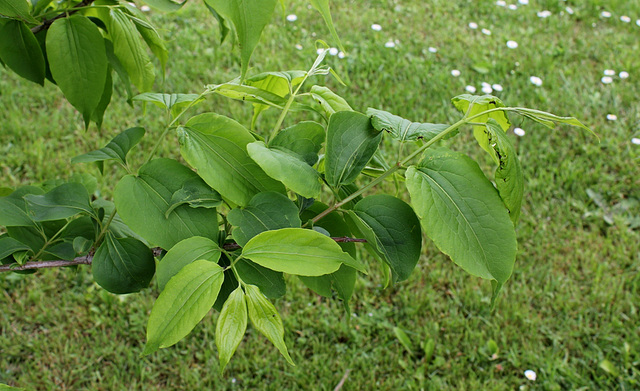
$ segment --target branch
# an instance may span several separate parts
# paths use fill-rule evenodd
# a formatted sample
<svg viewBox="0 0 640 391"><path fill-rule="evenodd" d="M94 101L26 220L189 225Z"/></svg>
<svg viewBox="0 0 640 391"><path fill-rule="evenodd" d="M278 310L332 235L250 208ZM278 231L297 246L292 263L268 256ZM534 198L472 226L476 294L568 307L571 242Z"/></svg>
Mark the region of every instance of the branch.
<svg viewBox="0 0 640 391"><path fill-rule="evenodd" d="M0 272L18 271L62 267L80 265L91 265L94 256L93 251L89 254L81 257L78 257L71 261L65 260L39 261L27 262L23 265L19 265L15 263L7 265L0 265ZM346 237L331 237L335 242L342 243L354 242L367 243L366 239L362 239ZM236 243L226 243L222 247L228 251L232 251L242 248ZM157 257L162 253L162 248L157 247L152 249L154 256Z"/></svg>
<svg viewBox="0 0 640 391"><path fill-rule="evenodd" d="M31 28L32 33L35 34L43 30L48 29L53 22L57 20L62 18L67 17L79 11L80 8L85 7L89 5L96 0L84 0L69 10L60 14L53 18L44 20L42 24Z"/></svg>

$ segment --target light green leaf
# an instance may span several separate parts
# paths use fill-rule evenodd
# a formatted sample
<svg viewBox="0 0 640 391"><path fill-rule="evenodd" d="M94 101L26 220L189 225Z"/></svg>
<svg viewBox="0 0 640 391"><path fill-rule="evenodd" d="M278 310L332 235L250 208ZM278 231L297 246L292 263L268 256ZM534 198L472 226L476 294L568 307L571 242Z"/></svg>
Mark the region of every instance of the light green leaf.
<svg viewBox="0 0 640 391"><path fill-rule="evenodd" d="M126 156L131 149L140 142L146 132L143 127L134 127L126 130L117 135L103 148L81 155L75 157L71 159L71 163L75 164L80 163L86 163L110 160L116 160L121 164L126 166Z"/></svg>
<svg viewBox="0 0 640 391"><path fill-rule="evenodd" d="M495 172L495 183L501 198L509 211L510 218L514 225L517 223L521 210L524 188L524 177L521 165L513 145L507 136L493 119L488 119L486 126L488 139L494 160L500 161Z"/></svg>
<svg viewBox="0 0 640 391"><path fill-rule="evenodd" d="M251 321L255 328L272 342L290 364L296 366L289 355L284 340L284 329L281 318L272 303L260 292L259 288L253 285L245 285L248 314Z"/></svg>
<svg viewBox="0 0 640 391"><path fill-rule="evenodd" d="M290 152L294 153L311 166L315 165L318 160L318 154L326 137L325 131L323 126L313 121L303 121L281 131L269 142L269 147L277 147L285 149Z"/></svg>
<svg viewBox="0 0 640 391"><path fill-rule="evenodd" d="M135 24L136 28L149 48L157 58L160 63L164 75L169 56L169 53L164 42L155 28L151 25L146 16L141 10L126 3L123 4L129 12L124 14Z"/></svg>
<svg viewBox="0 0 640 391"><path fill-rule="evenodd" d="M392 270L394 281L402 281L408 278L419 260L421 253L422 235L418 218L410 206L398 198L383 194L366 196L354 206L353 212L370 227L375 236L367 239L371 246L376 246Z"/></svg>
<svg viewBox="0 0 640 391"><path fill-rule="evenodd" d="M538 110L525 108L516 108L515 112L530 119L540 123L548 127L553 129L555 127L555 123L561 123L582 128L588 131L592 134L599 139L597 135L588 127L574 117L563 117L559 116L546 112Z"/></svg>
<svg viewBox="0 0 640 391"><path fill-rule="evenodd" d="M171 199L174 193L179 190L189 181L196 181L200 178L193 171L173 159L155 159L141 167L137 176L129 175L122 178L115 187L114 196L115 205L122 220L135 232L153 245L169 249L182 240L194 236L201 236L216 239L218 235L218 226L217 213L215 209L195 209L186 205L178 206L166 219L165 214L171 204Z"/></svg>
<svg viewBox="0 0 640 391"><path fill-rule="evenodd" d="M440 250L450 256L452 260L470 274L483 278L496 280L498 289L511 275L515 259L517 246L514 227L510 220L506 209L495 188L486 178L476 163L465 155L443 148L439 149L428 149L419 165L409 167L406 173L406 184L411 196L412 204L423 225L426 235L433 240Z"/></svg>
<svg viewBox="0 0 640 391"><path fill-rule="evenodd" d="M499 98L491 95L476 96L476 95L463 94L452 99L452 102L457 109L468 117L474 116L488 110L506 106ZM504 111L495 111L484 115L480 115L472 120L476 123L486 123L489 118L494 119L506 133L510 126L509 119ZM474 135L481 147L490 154L491 149L486 136L484 126L474 126Z"/></svg>
<svg viewBox="0 0 640 391"><path fill-rule="evenodd" d="M79 183L66 183L55 188L43 195L35 195L31 194L24 197L27 202L28 208L34 221L48 221L64 219L82 213L95 215L90 203L90 197L85 187Z"/></svg>
<svg viewBox="0 0 640 391"><path fill-rule="evenodd" d="M405 331L400 328L394 326L393 331L396 337L403 346L407 351L409 354L413 355L413 345L409 337L406 333Z"/></svg>
<svg viewBox="0 0 640 391"><path fill-rule="evenodd" d="M282 109L285 105L287 101L284 97L272 92L256 87L248 85L242 85L235 83L226 83L224 84L208 86L209 90L218 94L232 99L261 104Z"/></svg>
<svg viewBox="0 0 640 391"><path fill-rule="evenodd" d="M321 180L317 171L296 156L287 152L288 151L274 148L267 148L263 141L256 141L247 145L247 150L250 156L264 171L269 176L281 182L288 188L296 193L308 198L315 198L320 194L321 188Z"/></svg>
<svg viewBox="0 0 640 391"><path fill-rule="evenodd" d="M94 23L84 16L75 14L69 17L56 20L50 27L46 37L46 51L52 75L61 90L67 99L83 116L87 128L92 114L100 102L106 82L108 66L103 37Z"/></svg>
<svg viewBox="0 0 640 391"><path fill-rule="evenodd" d="M44 85L45 73L45 64L43 52L36 38L29 28L22 21L12 20L8 20L4 25L0 25L0 35L2 38L0 41L0 59L10 68L20 76L37 84Z"/></svg>
<svg viewBox="0 0 640 391"><path fill-rule="evenodd" d="M298 228L285 228L281 229L263 232L251 239L243 248L242 256L270 269L290 274L305 276L317 276L332 273L339 269L341 264L345 264L366 273L365 266L343 251L337 243L330 238L316 231Z"/></svg>
<svg viewBox="0 0 640 391"><path fill-rule="evenodd" d="M27 245L5 234L6 235L0 235L0 261L7 257L17 252L24 251L31 251L31 248Z"/></svg>
<svg viewBox="0 0 640 391"><path fill-rule="evenodd" d="M171 114L174 118L186 107L195 101L194 105L205 100L197 94L174 94L152 93L144 93L138 95L133 98L134 101L150 102L159 107L166 110L170 110Z"/></svg>
<svg viewBox="0 0 640 391"><path fill-rule="evenodd" d="M108 232L102 245L97 249L92 262L92 272L95 282L111 293L124 294L137 292L149 286L155 272L155 263L152 251L143 243L133 238L116 239Z"/></svg>
<svg viewBox="0 0 640 391"><path fill-rule="evenodd" d="M206 260L212 262L217 263L221 255L221 251L218 245L210 239L198 236L193 236L178 243L169 250L158 264L157 273L157 281L160 290L163 290L172 277L179 273L182 268L191 263L197 260Z"/></svg>
<svg viewBox="0 0 640 391"><path fill-rule="evenodd" d="M5 384L0 383L0 391L28 391L27 389L23 388L12 387ZM9 0L7 1L11 1L13 0ZM1 1L3 0L0 0Z"/></svg>
<svg viewBox="0 0 640 391"><path fill-rule="evenodd" d="M152 7L164 12L173 12L178 11L185 3L186 5L187 0L173 1L175 0L144 0L144 2Z"/></svg>
<svg viewBox="0 0 640 391"><path fill-rule="evenodd" d="M350 111L342 111L334 114L329 118L325 159L325 176L328 183L334 187L353 182L376 151L382 137L382 133L374 129L371 125L370 118L363 114Z"/></svg>
<svg viewBox="0 0 640 391"><path fill-rule="evenodd" d="M30 15L29 10L29 5L27 0L0 0L0 15L3 16L14 19L19 19L28 23L35 24L39 23L34 17Z"/></svg>
<svg viewBox="0 0 640 391"><path fill-rule="evenodd" d="M245 84L277 95L284 98L292 92L293 86L300 84L306 74L306 71L289 71L285 72L266 72L251 77L245 80ZM259 103L254 103L254 113L251 127L254 128L258 117L262 112L272 106L260 103Z"/></svg>
<svg viewBox="0 0 640 391"><path fill-rule="evenodd" d="M436 136L448 127L448 125L427 123L419 123L410 121L385 111L369 108L366 113L371 119L371 123L376 130L389 132L392 137L401 141L411 141L419 139L427 141Z"/></svg>
<svg viewBox="0 0 640 391"><path fill-rule="evenodd" d="M341 97L328 88L327 87L314 85L311 89L310 93L314 100L318 102L324 110L328 116L340 111L353 111L350 105Z"/></svg>
<svg viewBox="0 0 640 391"><path fill-rule="evenodd" d="M223 372L230 359L233 355L243 338L246 330L248 319L248 314L247 305L244 292L240 286L229 295L229 296L222 309L216 325L215 340L218 351L220 366L220 372Z"/></svg>
<svg viewBox="0 0 640 391"><path fill-rule="evenodd" d="M290 199L280 193L270 192L264 192L254 196L246 207L241 209L232 209L227 216L228 220L234 227L232 233L234 240L241 246L245 246L250 239L262 232L272 230L283 228L301 228L301 221L298 214L298 208Z"/></svg>
<svg viewBox="0 0 640 391"><path fill-rule="evenodd" d="M207 8L217 21L218 23L220 35L220 44L222 44L226 38L230 30L226 23L225 19L216 12L214 8L213 8L208 4L207 4L205 0L205 4Z"/></svg>
<svg viewBox="0 0 640 391"><path fill-rule="evenodd" d="M203 179L226 199L236 205L246 206L255 194L265 191L274 191L284 193L285 189L281 183L269 177L251 158L247 153L246 146L255 140L246 128L230 118L212 113L206 113L191 118L186 124L184 128L179 128L178 133L182 155L189 164L198 170Z"/></svg>
<svg viewBox="0 0 640 391"><path fill-rule="evenodd" d="M154 82L155 76L154 66L149 57L134 23L119 9L112 8L108 10L102 8L98 13L101 19L106 25L113 43L114 53L128 74L131 81L141 92L149 91L152 87Z"/></svg>
<svg viewBox="0 0 640 391"><path fill-rule="evenodd" d="M340 49L340 50L345 51L344 47L343 47L334 25L333 22L330 10L330 5L329 0L310 0L311 5L318 10L322 16L326 24L329 29L332 36L335 41Z"/></svg>
<svg viewBox="0 0 640 391"><path fill-rule="evenodd" d="M8 195L0 198L0 225L7 227L18 226L33 226L36 224L27 213L26 202L23 197L29 194L40 195L44 193L42 189L31 186L25 186L17 189Z"/></svg>
<svg viewBox="0 0 640 391"><path fill-rule="evenodd" d="M245 78L252 53L257 45L264 28L271 20L277 0L205 0L206 3L212 7L222 16L228 21L233 23L241 52L241 60L242 66L241 79Z"/></svg>
<svg viewBox="0 0 640 391"><path fill-rule="evenodd" d="M202 179L198 177L184 183L184 185L171 196L170 204L171 204L165 213L165 217L168 218L170 213L174 211L179 206L186 204L192 208L215 208L221 205L222 201L220 194L210 188Z"/></svg>
<svg viewBox="0 0 640 391"><path fill-rule="evenodd" d="M186 266L168 282L164 289L154 304L149 317L147 328L147 341L142 355L148 355L159 349L173 345L189 334L193 329L204 317L215 303L223 282L223 269L215 263L205 260L198 260Z"/></svg>

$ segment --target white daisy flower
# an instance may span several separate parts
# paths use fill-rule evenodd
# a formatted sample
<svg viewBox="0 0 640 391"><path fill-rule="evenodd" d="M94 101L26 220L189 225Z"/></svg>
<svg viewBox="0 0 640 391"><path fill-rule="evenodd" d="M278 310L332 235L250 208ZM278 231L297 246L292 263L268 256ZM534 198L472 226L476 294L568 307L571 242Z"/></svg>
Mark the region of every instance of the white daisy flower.
<svg viewBox="0 0 640 391"><path fill-rule="evenodd" d="M632 138L631 142L636 145L640 145L640 138Z"/></svg>
<svg viewBox="0 0 640 391"><path fill-rule="evenodd" d="M506 1L502 0L498 0L497 2L496 0L496 5L498 6L505 7L506 5Z"/></svg>
<svg viewBox="0 0 640 391"><path fill-rule="evenodd" d="M537 86L541 86L543 83L542 79L536 76L531 76L530 78L530 82L535 85Z"/></svg>
<svg viewBox="0 0 640 391"><path fill-rule="evenodd" d="M636 25L639 26L640 26L640 19L636 20Z"/></svg>
<svg viewBox="0 0 640 391"><path fill-rule="evenodd" d="M456 77L460 76L461 72L459 70L455 69L451 71L451 75L454 77Z"/></svg>
<svg viewBox="0 0 640 391"><path fill-rule="evenodd" d="M516 127L513 131L515 135L521 137L525 135L525 131L522 128Z"/></svg>
<svg viewBox="0 0 640 391"><path fill-rule="evenodd" d="M437 48L433 47L429 47L428 50L431 53L435 53L437 52Z"/></svg>
<svg viewBox="0 0 640 391"><path fill-rule="evenodd" d="M629 73L625 71L621 71L619 74L619 76L621 79L625 79L629 77Z"/></svg>
<svg viewBox="0 0 640 391"><path fill-rule="evenodd" d="M613 78L609 76L604 76L601 78L601 82L604 84L611 84L613 82Z"/></svg>
<svg viewBox="0 0 640 391"><path fill-rule="evenodd" d="M478 28L478 24L474 22L470 22L468 25L468 27L472 29L476 29Z"/></svg>
<svg viewBox="0 0 640 391"><path fill-rule="evenodd" d="M616 74L615 70L609 69L605 69L607 70L604 70L603 74L607 76L614 76Z"/></svg>
<svg viewBox="0 0 640 391"><path fill-rule="evenodd" d="M620 20L625 23L629 23L631 22L631 18L628 16L624 15L620 17Z"/></svg>
<svg viewBox="0 0 640 391"><path fill-rule="evenodd" d="M605 18L609 18L613 15L610 12L606 11L602 11L601 14L602 17Z"/></svg>
<svg viewBox="0 0 640 391"><path fill-rule="evenodd" d="M394 48L396 45L394 41L390 40L385 43L385 47L388 48Z"/></svg>
<svg viewBox="0 0 640 391"><path fill-rule="evenodd" d="M552 13L551 12L547 10L545 10L537 12L537 16L540 18L546 18L552 15Z"/></svg>
<svg viewBox="0 0 640 391"><path fill-rule="evenodd" d="M380 31L382 30L382 26L378 24L372 24L371 27L372 30L376 31Z"/></svg>
<svg viewBox="0 0 640 391"><path fill-rule="evenodd" d="M486 94L491 94L493 91L492 86L487 84L482 86L482 92Z"/></svg>
<svg viewBox="0 0 640 391"><path fill-rule="evenodd" d="M572 15L574 14L574 10L570 7L566 7L565 9L568 14Z"/></svg>
<svg viewBox="0 0 640 391"><path fill-rule="evenodd" d="M293 14L289 14L288 16L287 14L286 20L290 22L294 22L297 21L298 18L297 15Z"/></svg>
<svg viewBox="0 0 640 391"><path fill-rule="evenodd" d="M303 48L304 47L300 44L296 44L295 47L297 50L302 50Z"/></svg>
<svg viewBox="0 0 640 391"><path fill-rule="evenodd" d="M523 5L527 5L529 4L529 0L518 0L519 3Z"/></svg>
<svg viewBox="0 0 640 391"><path fill-rule="evenodd" d="M148 12L152 9L147 5L142 5L140 9L142 9L140 10L144 12Z"/></svg>
<svg viewBox="0 0 640 391"><path fill-rule="evenodd" d="M606 120L612 121L616 121L618 119L617 115L613 114L607 114L606 118L608 119Z"/></svg>
<svg viewBox="0 0 640 391"><path fill-rule="evenodd" d="M336 48L333 47L329 49L329 54L333 56L337 55L339 52L340 51Z"/></svg>
<svg viewBox="0 0 640 391"><path fill-rule="evenodd" d="M468 84L465 88L466 91L473 94L474 93L476 92L476 88L473 86L469 85Z"/></svg>
<svg viewBox="0 0 640 391"><path fill-rule="evenodd" d="M317 50L317 54L320 55L327 49L320 48L318 49Z"/></svg>
<svg viewBox="0 0 640 391"><path fill-rule="evenodd" d="M499 84L494 84L491 86L494 91L501 92L503 91L503 87Z"/></svg>
<svg viewBox="0 0 640 391"><path fill-rule="evenodd" d="M480 31L485 35L490 36L492 34L490 30L485 28L484 28Z"/></svg>
<svg viewBox="0 0 640 391"><path fill-rule="evenodd" d="M518 43L516 41L510 40L506 42L506 44L508 48L512 49L516 49L518 47Z"/></svg>
<svg viewBox="0 0 640 391"><path fill-rule="evenodd" d="M511 10L517 10L518 6L514 4L511 4L507 7Z"/></svg>
<svg viewBox="0 0 640 391"><path fill-rule="evenodd" d="M524 373L525 377L529 380L531 381L535 381L537 377L536 373L532 370L526 370Z"/></svg>
<svg viewBox="0 0 640 391"><path fill-rule="evenodd" d="M344 52L340 51L338 54L338 58L342 59L346 57L346 54Z"/></svg>

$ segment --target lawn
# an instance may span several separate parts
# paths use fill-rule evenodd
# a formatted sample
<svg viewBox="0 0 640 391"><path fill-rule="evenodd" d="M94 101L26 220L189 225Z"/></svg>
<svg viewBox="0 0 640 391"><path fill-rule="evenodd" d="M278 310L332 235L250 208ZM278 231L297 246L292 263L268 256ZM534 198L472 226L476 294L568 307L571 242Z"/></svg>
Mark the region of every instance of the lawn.
<svg viewBox="0 0 640 391"><path fill-rule="evenodd" d="M330 78L322 81L346 98L354 109L364 112L369 107L384 109L414 121L453 123L459 118L449 99L474 87L479 95L488 85L507 105L530 107L579 118L599 135L600 142L577 128L560 126L553 130L513 117L509 137L514 141L526 175L523 213L517 228L519 247L515 269L494 311L490 312L491 283L466 275L428 242L422 259L410 279L385 290L376 269L359 279L349 315L345 315L340 301L320 298L291 277L286 296L275 303L283 318L290 352L297 366L289 366L267 339L250 329L223 376L219 375L214 336L216 313L211 312L189 337L170 348L140 359L148 314L158 293L155 285L138 295L114 296L95 285L87 267L41 271L34 275L2 274L0 280L0 382L31 389L59 390L332 389L344 378L342 390L396 389L527 390L600 389L632 390L640 388L640 145L631 140L640 138L640 39L640 3L625 0L531 1L514 9L488 1L452 0L416 1L332 1L335 24L347 51L345 56L329 56L327 61L348 83L344 87ZM127 106L124 90L117 89L101 130L92 127L85 132L80 116L50 83L41 89L0 67L0 186L13 187L81 173L99 174L93 167L69 164L71 157L103 146L115 134L131 126L145 126L147 135L138 148L149 152L166 119L156 107ZM168 43L171 56L164 82L158 77L155 92L200 93L204 85L230 80L239 74L238 52L227 42L219 46L218 26L200 2L192 1L176 14L148 13ZM309 68L316 55L315 39L332 40L321 18L303 1L288 1L286 14L298 15L293 23L279 14L267 28L252 62L253 72ZM251 106L214 97L198 106L196 112L213 111L251 121ZM470 155L488 169L490 161L477 146L469 130L445 143ZM117 173L115 166L98 179L99 193L110 196ZM164 143L161 156L178 157L177 139ZM275 112L266 112L256 129L270 129L277 117ZM405 348L393 330L403 329L412 343ZM527 380L524 370L535 370L536 380ZM425 354L423 346L434 344L433 355Z"/></svg>

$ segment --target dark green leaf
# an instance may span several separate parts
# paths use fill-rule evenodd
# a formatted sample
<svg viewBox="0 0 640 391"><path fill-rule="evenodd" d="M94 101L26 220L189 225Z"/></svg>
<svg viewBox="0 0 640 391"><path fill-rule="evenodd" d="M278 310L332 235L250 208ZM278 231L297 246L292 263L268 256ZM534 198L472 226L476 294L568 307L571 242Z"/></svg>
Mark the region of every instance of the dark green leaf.
<svg viewBox="0 0 640 391"><path fill-rule="evenodd" d="M81 236L79 236L74 238L72 244L74 252L79 255L84 255L88 254L92 247L93 247L94 241Z"/></svg>
<svg viewBox="0 0 640 391"><path fill-rule="evenodd" d="M85 187L81 184L73 182L61 185L42 195L27 195L24 197L27 202L28 208L34 221L47 221L64 219L83 213L95 215L90 203L90 197Z"/></svg>
<svg viewBox="0 0 640 391"><path fill-rule="evenodd" d="M407 279L415 267L420 257L422 238L420 226L420 222L411 207L401 200L389 195L380 194L365 197L355 205L353 211L373 232L375 236L371 238L367 237L368 244L376 247L391 268L394 281L402 281Z"/></svg>
<svg viewBox="0 0 640 391"><path fill-rule="evenodd" d="M135 101L150 102L163 109L170 110L173 117L175 117L186 107L195 101L194 105L204 100L204 98L200 98L200 96L196 94L173 94L151 93L145 93L137 95L132 99Z"/></svg>
<svg viewBox="0 0 640 391"><path fill-rule="evenodd" d="M255 194L265 191L275 191L284 193L284 186L279 182L269 177L251 158L247 153L246 146L255 140L246 128L229 118L212 113L205 113L192 118L188 121L185 127L178 130L179 139L181 146L181 154L190 165L196 168L205 181L225 198L235 205L246 206Z"/></svg>
<svg viewBox="0 0 640 391"><path fill-rule="evenodd" d="M385 111L368 108L366 114L371 117L371 123L376 130L389 132L392 137L401 141L411 141L421 139L427 141L436 136L448 127L448 125L427 123L419 123L410 121Z"/></svg>
<svg viewBox="0 0 640 391"><path fill-rule="evenodd" d="M246 330L248 319L248 314L247 305L244 292L240 286L229 295L229 296L222 309L216 325L215 340L218 351L220 366L220 371L222 372L233 355L243 338Z"/></svg>
<svg viewBox="0 0 640 391"><path fill-rule="evenodd" d="M112 234L107 234L103 243L96 251L92 263L92 273L95 281L102 287L111 293L122 294L137 292L149 286L155 272L155 263L152 251L143 243L133 238L115 239Z"/></svg>
<svg viewBox="0 0 640 391"><path fill-rule="evenodd" d="M20 76L37 84L44 85L45 73L45 64L43 52L36 38L29 28L22 21L12 20L8 20L4 25L0 25L0 35L2 38L0 41L0 59L10 68Z"/></svg>
<svg viewBox="0 0 640 391"><path fill-rule="evenodd" d="M246 283L258 286L263 293L268 297L274 299L282 297L286 292L286 286L283 273L272 270L262 266L247 259L239 259L236 264L236 269L241 279Z"/></svg>
<svg viewBox="0 0 640 391"><path fill-rule="evenodd" d="M104 40L98 28L88 18L75 14L69 17L56 20L49 29L46 39L46 45L47 55L52 75L58 86L62 91L69 102L82 113L87 128L92 114L100 102L107 78L107 58L105 52Z"/></svg>
<svg viewBox="0 0 640 391"><path fill-rule="evenodd" d="M147 240L150 244L169 249L182 240L194 236L201 236L217 240L218 232L218 226L217 213L215 209L195 209L185 205L179 206L166 219L165 214L171 203L172 195L190 181L199 179L196 173L172 159L154 159L140 168L138 176L128 175L122 178L116 186L114 193L115 204L122 220L135 232Z"/></svg>
<svg viewBox="0 0 640 391"><path fill-rule="evenodd" d="M325 176L328 183L334 187L353 182L376 151L382 137L382 133L374 129L371 125L370 118L361 113L346 111L334 113L330 118L327 133L327 141L325 159Z"/></svg>
<svg viewBox="0 0 640 391"><path fill-rule="evenodd" d="M319 103L326 113L328 117L337 112L344 111L354 111L351 107L343 98L336 94L327 87L314 85L310 91L312 98Z"/></svg>
<svg viewBox="0 0 640 391"><path fill-rule="evenodd" d="M223 282L223 269L215 263L205 260L197 260L184 267L181 271L170 280L154 304L148 321L147 332L147 341L142 355L148 355L159 349L173 345L190 333L193 329L204 317L214 305Z"/></svg>
<svg viewBox="0 0 640 391"><path fill-rule="evenodd" d="M525 108L516 108L515 112L526 117L542 124L550 128L554 128L556 122L570 125L582 128L588 131L595 136L598 137L591 129L582 123L574 117L562 117L543 111Z"/></svg>
<svg viewBox="0 0 640 391"><path fill-rule="evenodd" d="M221 251L219 247L215 242L208 238L196 236L180 241L167 252L159 263L156 275L159 289L163 290L172 277L179 273L182 268L191 263L197 260L206 260L212 262L217 263L221 255Z"/></svg>
<svg viewBox="0 0 640 391"><path fill-rule="evenodd" d="M172 196L170 202L170 206L165 213L165 217L168 218L169 214L179 206L186 204L192 208L215 208L221 205L222 201L220 194L210 188L202 179L198 177L186 182L181 189L177 190Z"/></svg>
<svg viewBox="0 0 640 391"><path fill-rule="evenodd" d="M19 188L10 194L0 198L0 225L7 227L14 226L33 226L36 224L27 213L26 202L23 197L29 194L40 195L44 193L40 188L29 186L25 186L20 188Z"/></svg>
<svg viewBox="0 0 640 391"><path fill-rule="evenodd" d="M514 147L507 136L493 119L489 119L486 126L488 134L487 135L494 160L500 161L495 172L495 179L496 187L505 205L509 211L510 217L515 226L517 222L520 214L524 189L524 178L522 168Z"/></svg>
<svg viewBox="0 0 640 391"><path fill-rule="evenodd" d="M295 365L288 353L284 340L284 329L281 318L272 303L260 292L259 288L253 285L245 285L248 314L254 327L271 341L291 365Z"/></svg>
<svg viewBox="0 0 640 391"><path fill-rule="evenodd" d="M106 54L109 64L117 74L120 79L121 83L124 87L127 94L127 98L130 104L133 97L133 92L130 78L126 70L120 61L115 55L112 41L106 38L104 41L106 52Z"/></svg>
<svg viewBox="0 0 640 391"><path fill-rule="evenodd" d="M275 148L267 148L263 141L255 141L246 146L248 152L250 156L264 171L268 176L281 182L288 188L296 193L308 198L315 198L320 194L321 188L321 179L317 171L303 161L297 156L286 151Z"/></svg>
<svg viewBox="0 0 640 391"><path fill-rule="evenodd" d="M111 74L112 72L110 67L107 72L107 75L103 92L100 101L98 105L92 114L91 119L97 125L98 129L101 129L104 117L105 112L107 108L110 103L112 97L113 87L113 82Z"/></svg>
<svg viewBox="0 0 640 391"><path fill-rule="evenodd" d="M109 160L118 160L122 165L126 165L126 155L134 146L138 144L145 134L144 128L140 127L134 127L126 130L116 136L104 147L98 150L77 156L71 159L71 163L86 163Z"/></svg>
<svg viewBox="0 0 640 391"><path fill-rule="evenodd" d="M316 231L297 228L285 228L277 230L263 232L250 240L243 248L242 256L270 269L290 274L306 276L317 276L335 272L343 263L365 273L365 266L343 251L337 243L330 238Z"/></svg>
<svg viewBox="0 0 640 391"><path fill-rule="evenodd" d="M301 221L298 214L298 208L290 199L280 193L270 192L264 192L254 196L246 207L241 209L236 208L230 211L227 216L228 220L234 227L232 233L234 240L241 246L245 246L250 239L262 232L272 230L283 228L301 228Z"/></svg>
<svg viewBox="0 0 640 391"><path fill-rule="evenodd" d="M27 0L0 0L0 15L10 18L23 20L23 21L34 24L38 24L39 22L29 14L29 6Z"/></svg>
<svg viewBox="0 0 640 391"><path fill-rule="evenodd" d="M303 121L281 131L269 142L269 147L277 147L285 149L297 155L308 164L312 166L316 164L318 160L318 154L326 137L324 127L316 122L308 121Z"/></svg>
<svg viewBox="0 0 640 391"><path fill-rule="evenodd" d="M1 260L17 252L22 251L31 251L31 248L25 244L5 234L6 235L0 235L0 260Z"/></svg>
<svg viewBox="0 0 640 391"><path fill-rule="evenodd" d="M233 23L241 51L241 61L242 65L241 78L244 79L248 68L249 61L254 50L257 45L264 28L271 20L277 0L205 0L206 3L215 9L217 13Z"/></svg>
<svg viewBox="0 0 640 391"><path fill-rule="evenodd" d="M463 154L442 148L440 149L428 149L419 165L409 167L406 173L407 184L415 211L420 218L427 236L432 239L441 251L450 256L452 260L470 274L484 278L497 280L497 291L511 275L515 259L517 244L513 225L509 218L507 211L494 186L489 182L475 162Z"/></svg>
<svg viewBox="0 0 640 391"><path fill-rule="evenodd" d="M164 42L155 28L149 22L144 13L135 7L129 5L125 2L125 6L130 13L125 13L133 22L136 28L149 48L157 58L160 63L163 73L164 74L168 60L169 54Z"/></svg>

